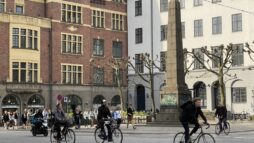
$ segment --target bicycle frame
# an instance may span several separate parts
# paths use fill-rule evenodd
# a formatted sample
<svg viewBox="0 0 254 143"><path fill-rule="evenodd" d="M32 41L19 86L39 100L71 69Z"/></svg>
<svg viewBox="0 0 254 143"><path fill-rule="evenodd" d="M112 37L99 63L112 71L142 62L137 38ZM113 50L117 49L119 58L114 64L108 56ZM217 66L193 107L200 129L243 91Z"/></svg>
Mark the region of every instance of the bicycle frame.
<svg viewBox="0 0 254 143"><path fill-rule="evenodd" d="M201 130L197 137L194 139L192 143L194 143L204 134L203 127L205 125L199 125L201 126L200 129ZM207 130L210 126L209 124L208 128L206 128Z"/></svg>

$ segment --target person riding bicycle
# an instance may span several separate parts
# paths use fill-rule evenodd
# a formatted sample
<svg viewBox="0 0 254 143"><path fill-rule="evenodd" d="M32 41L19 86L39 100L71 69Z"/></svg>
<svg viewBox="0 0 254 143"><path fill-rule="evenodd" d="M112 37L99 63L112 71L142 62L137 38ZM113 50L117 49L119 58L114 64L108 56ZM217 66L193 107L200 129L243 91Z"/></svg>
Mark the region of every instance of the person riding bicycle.
<svg viewBox="0 0 254 143"><path fill-rule="evenodd" d="M202 119L203 119L205 124L209 124L207 122L207 120L203 113L201 109L201 99L199 98L194 98L194 100L192 101L188 101L182 105L180 106L182 110L182 112L180 116L180 122L181 122L183 127L185 131L184 133L185 135L185 143L189 143L190 141L190 136L192 136L192 134L196 133L196 132L200 127L200 125L198 121L198 116L200 115ZM189 124L194 124L195 126L191 132L189 134Z"/></svg>
<svg viewBox="0 0 254 143"><path fill-rule="evenodd" d="M101 105L98 109L98 113L97 118L99 126L100 128L101 126L101 130L104 131L104 122L106 118L107 120L109 116L110 118L112 117L109 109L106 105L106 101L107 100L103 99ZM110 125L106 125L108 132L108 142L112 142L113 141L112 138L112 134Z"/></svg>
<svg viewBox="0 0 254 143"><path fill-rule="evenodd" d="M226 125L227 119L227 110L226 106L224 106L220 103L216 108L215 117L218 117L219 121L220 129L220 133L221 133L223 129L222 124L223 123L226 129L227 127L227 123Z"/></svg>
<svg viewBox="0 0 254 143"><path fill-rule="evenodd" d="M56 111L54 113L55 122L54 127L57 132L57 136L55 137L59 142L61 139L61 126L63 125L64 127L62 131L64 131L68 126L68 122L66 117L65 116L64 112L62 108L62 104L60 103L59 102L56 106Z"/></svg>

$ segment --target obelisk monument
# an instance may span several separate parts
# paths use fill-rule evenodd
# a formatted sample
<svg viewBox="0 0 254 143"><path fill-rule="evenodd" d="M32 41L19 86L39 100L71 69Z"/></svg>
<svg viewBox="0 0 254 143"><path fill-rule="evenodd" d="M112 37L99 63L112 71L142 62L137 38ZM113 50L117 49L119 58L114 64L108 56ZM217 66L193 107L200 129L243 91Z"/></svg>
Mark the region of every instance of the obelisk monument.
<svg viewBox="0 0 254 143"><path fill-rule="evenodd" d="M187 88L185 83L184 70L184 58L182 41L181 22L181 13L180 4L179 0L170 0L169 4L168 21L168 37L167 41L166 74L166 84L163 88L160 94L161 94L161 109L158 115L157 114L156 122L164 122L168 124L175 124L178 122L179 118L179 106L185 101L190 99L190 95Z"/></svg>

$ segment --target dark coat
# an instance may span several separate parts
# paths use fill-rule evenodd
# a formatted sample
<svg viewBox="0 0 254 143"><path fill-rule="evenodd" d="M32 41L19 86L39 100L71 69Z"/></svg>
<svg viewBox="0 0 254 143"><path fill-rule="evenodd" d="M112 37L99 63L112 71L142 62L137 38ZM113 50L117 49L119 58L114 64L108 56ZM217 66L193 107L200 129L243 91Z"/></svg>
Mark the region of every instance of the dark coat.
<svg viewBox="0 0 254 143"><path fill-rule="evenodd" d="M3 116L3 120L4 122L8 122L10 119L9 120L9 115L8 114L4 114Z"/></svg>
<svg viewBox="0 0 254 143"><path fill-rule="evenodd" d="M201 109L201 107L196 107L194 103L191 101L189 101L185 103L181 106L182 112L180 114L180 121L182 122L186 122L194 124L198 124L198 116L200 115L202 119L206 122L207 122L207 120L203 113Z"/></svg>
<svg viewBox="0 0 254 143"><path fill-rule="evenodd" d="M129 116L133 116L134 109L130 107L127 109L127 115Z"/></svg>
<svg viewBox="0 0 254 143"><path fill-rule="evenodd" d="M104 118L112 117L110 111L108 107L104 105L101 105L98 109L98 114L97 119L98 121Z"/></svg>
<svg viewBox="0 0 254 143"><path fill-rule="evenodd" d="M216 109L215 116L218 116L220 118L226 118L227 116L227 110L225 106L218 106Z"/></svg>

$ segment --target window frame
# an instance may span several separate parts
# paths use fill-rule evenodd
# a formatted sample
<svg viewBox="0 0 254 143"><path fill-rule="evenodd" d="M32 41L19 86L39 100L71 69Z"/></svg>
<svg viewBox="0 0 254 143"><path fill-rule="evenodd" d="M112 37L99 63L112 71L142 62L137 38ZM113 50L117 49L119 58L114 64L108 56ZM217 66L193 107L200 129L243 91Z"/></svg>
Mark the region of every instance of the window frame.
<svg viewBox="0 0 254 143"><path fill-rule="evenodd" d="M104 82L105 78L104 80L105 76L105 72L104 68L100 67L93 67L93 72L94 70L93 75L93 83L96 85L104 85L104 84L105 80ZM94 78L101 76L102 81L101 82ZM100 74L102 75L97 75Z"/></svg>
<svg viewBox="0 0 254 143"><path fill-rule="evenodd" d="M135 73L139 72L140 73L144 73L144 61L142 60L143 58L143 54L141 53L139 54L135 54Z"/></svg>
<svg viewBox="0 0 254 143"><path fill-rule="evenodd" d="M239 67L244 66L244 51L243 53L244 48L244 44L240 43L242 44L233 44L233 50L231 60L232 58L232 66L235 67ZM234 49L239 47L240 45L240 52L237 51L237 53L235 53ZM236 63L234 59L235 58L237 59Z"/></svg>
<svg viewBox="0 0 254 143"><path fill-rule="evenodd" d="M105 43L104 39L102 39L94 38L93 41L93 50L92 48L93 52L92 50L93 56L102 57L104 56L105 52ZM101 42L100 45L96 45L94 44L98 41ZM101 51L103 52L98 51L101 50L97 48L99 48L103 49ZM100 47L101 46L103 47ZM100 54L101 53L103 54Z"/></svg>
<svg viewBox="0 0 254 143"><path fill-rule="evenodd" d="M136 0L135 3L135 16L141 16L142 14L142 0Z"/></svg>
<svg viewBox="0 0 254 143"><path fill-rule="evenodd" d="M64 54L82 55L83 55L83 35L78 34L62 33L61 34L61 53ZM70 51L68 51L68 45L70 42ZM71 35L71 39L68 39L68 37L70 37ZM76 48L74 51L74 44ZM79 45L81 49L80 48L80 53L79 50ZM74 37L76 37L76 41L75 39ZM63 38L66 37L65 39ZM81 42L80 40L81 38ZM64 46L65 44L65 48Z"/></svg>
<svg viewBox="0 0 254 143"><path fill-rule="evenodd" d="M105 28L105 18L106 12L101 10L92 10L92 27L97 28Z"/></svg>
<svg viewBox="0 0 254 143"><path fill-rule="evenodd" d="M193 0L193 6L196 7L204 5L203 4L203 0Z"/></svg>
<svg viewBox="0 0 254 143"><path fill-rule="evenodd" d="M61 66L61 83L64 84L81 85L83 84L83 76L84 74L83 65L79 64L68 64L62 63Z"/></svg>
<svg viewBox="0 0 254 143"><path fill-rule="evenodd" d="M232 94L231 99L232 97L232 103L236 104L247 103L247 88L245 87L233 87L231 88ZM238 92L239 94L240 95L236 95L234 94L238 94L233 92ZM241 94L246 93L243 95ZM239 91L236 91L237 90ZM244 99L246 100L243 100Z"/></svg>
<svg viewBox="0 0 254 143"><path fill-rule="evenodd" d="M40 36L40 32L37 30L31 28L31 29L24 28L20 27L13 27L11 28L12 32L11 36L12 40L11 47L17 49L24 49L35 50L39 50L40 44L38 40L40 39L39 34ZM18 46L14 45L14 36L18 38L16 42L17 42ZM30 38L32 38L32 47L28 47L30 46ZM19 31L17 32L19 33L15 33L14 35L14 29ZM25 29L25 34L22 34L22 30L24 31ZM30 35L29 31L32 31L32 36ZM25 38L25 42L22 42L22 39ZM21 46L26 46L24 47Z"/></svg>
<svg viewBox="0 0 254 143"><path fill-rule="evenodd" d="M168 33L167 35L168 29L168 25L161 25L161 41L166 41L167 39Z"/></svg>
<svg viewBox="0 0 254 143"><path fill-rule="evenodd" d="M201 48L197 48L193 49L195 51L193 51L195 55L200 56L197 58L203 58L200 60L204 62L204 54L201 50ZM194 57L194 70L203 69L204 69L203 65Z"/></svg>
<svg viewBox="0 0 254 143"><path fill-rule="evenodd" d="M12 82L15 83L38 83L39 73L39 64L35 62L23 61L12 61L12 67L11 65L12 69L11 68L12 76ZM14 82L14 70L16 70L18 75L17 74L18 78L17 76L17 81L15 80ZM31 75L31 80L29 80L29 72L33 73ZM18 64L18 67L16 68L14 68L14 63ZM25 72L25 77L22 76L23 73L21 72ZM32 66L32 68L29 68L29 64L33 65ZM25 64L25 67L22 67L22 64Z"/></svg>
<svg viewBox="0 0 254 143"><path fill-rule="evenodd" d="M196 19L198 20L194 20L194 37L203 37L203 19Z"/></svg>
<svg viewBox="0 0 254 143"><path fill-rule="evenodd" d="M166 72L166 57L167 51L161 51L160 54L160 72Z"/></svg>
<svg viewBox="0 0 254 143"><path fill-rule="evenodd" d="M113 58L122 58L123 56L123 42L121 41L113 41L112 44L112 54ZM115 53L118 53L119 51L120 55L115 55ZM117 47L114 47L114 45L117 45ZM115 50L117 51L114 51Z"/></svg>
<svg viewBox="0 0 254 143"><path fill-rule="evenodd" d="M2 13L6 12L6 0L3 0L3 3L1 0L0 3L1 4L3 5L3 11L0 11L0 13Z"/></svg>
<svg viewBox="0 0 254 143"><path fill-rule="evenodd" d="M136 28L135 31L135 43L138 44L142 44L143 42L143 28Z"/></svg>
<svg viewBox="0 0 254 143"><path fill-rule="evenodd" d="M169 8L169 5L168 0L160 0L160 12L167 12Z"/></svg>
<svg viewBox="0 0 254 143"><path fill-rule="evenodd" d="M83 24L83 8L81 6L70 4L65 3L61 3L61 21L63 22L77 24ZM69 18L68 16L69 12L70 13L69 17L70 16ZM72 16L75 16L75 19L73 19L74 17ZM70 9L67 8L71 7L70 8Z"/></svg>
<svg viewBox="0 0 254 143"><path fill-rule="evenodd" d="M212 33L213 35L217 35L222 34L222 17L220 16L216 16L218 17L212 17Z"/></svg>
<svg viewBox="0 0 254 143"><path fill-rule="evenodd" d="M242 22L243 18L242 13L238 13L236 14L232 14L231 19L232 17L232 32L242 32L243 30L243 26L242 28L243 24ZM241 17L238 17L239 16Z"/></svg>
<svg viewBox="0 0 254 143"><path fill-rule="evenodd" d="M113 13L112 12L111 17L112 30L124 31L124 22L125 24L124 19L124 15L115 13Z"/></svg>
<svg viewBox="0 0 254 143"><path fill-rule="evenodd" d="M25 12L24 11L25 9L24 5L18 4L16 4L15 7L15 14L23 15ZM22 7L22 13L18 13L17 11L17 7Z"/></svg>

